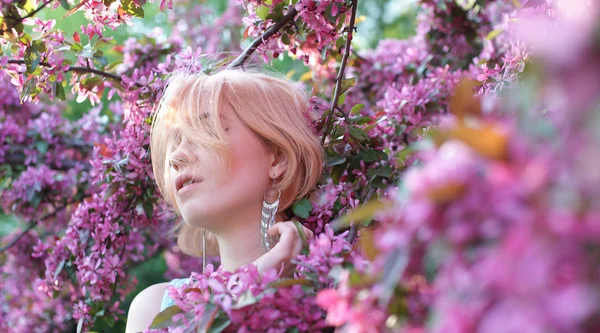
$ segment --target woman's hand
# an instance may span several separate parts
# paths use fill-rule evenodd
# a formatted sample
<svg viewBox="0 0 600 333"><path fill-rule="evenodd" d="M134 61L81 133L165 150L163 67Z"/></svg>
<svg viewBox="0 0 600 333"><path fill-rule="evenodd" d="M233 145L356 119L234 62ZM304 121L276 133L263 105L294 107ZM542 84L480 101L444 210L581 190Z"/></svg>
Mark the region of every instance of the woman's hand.
<svg viewBox="0 0 600 333"><path fill-rule="evenodd" d="M261 274L270 269L275 267L278 272L283 268L282 277L289 277L293 274L294 266L290 261L300 254L304 245L300 235L296 226L293 221L277 222L268 230L269 237L279 235L279 241L271 250L260 257L254 263ZM305 235L307 239L311 239L315 236L312 231L306 227L302 226Z"/></svg>

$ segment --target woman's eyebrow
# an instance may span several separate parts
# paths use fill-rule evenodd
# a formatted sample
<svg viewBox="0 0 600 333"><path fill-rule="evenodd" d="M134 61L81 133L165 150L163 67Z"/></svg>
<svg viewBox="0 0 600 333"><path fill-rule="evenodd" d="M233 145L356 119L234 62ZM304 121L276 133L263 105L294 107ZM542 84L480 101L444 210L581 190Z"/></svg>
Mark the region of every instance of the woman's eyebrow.
<svg viewBox="0 0 600 333"><path fill-rule="evenodd" d="M200 115L200 119L204 119L209 117L212 116L208 113L203 113L201 114ZM227 116L223 114L219 114L219 117L224 118L222 119L228 120L228 117Z"/></svg>

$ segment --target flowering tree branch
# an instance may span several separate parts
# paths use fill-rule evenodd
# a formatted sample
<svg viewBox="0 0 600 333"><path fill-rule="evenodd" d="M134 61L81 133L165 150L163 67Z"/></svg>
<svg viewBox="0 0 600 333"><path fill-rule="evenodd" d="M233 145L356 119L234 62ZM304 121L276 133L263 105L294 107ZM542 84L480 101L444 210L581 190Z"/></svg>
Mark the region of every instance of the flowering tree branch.
<svg viewBox="0 0 600 333"><path fill-rule="evenodd" d="M123 80L118 75L111 73L106 72L92 68L88 67L69 66L66 72L85 73L89 73L94 74L116 81L120 82ZM25 64L25 60L15 60L13 59L8 61L9 64ZM53 67L49 63L45 62L40 62L39 65L47 67ZM142 84L136 82L135 85L138 87L143 87Z"/></svg>
<svg viewBox="0 0 600 333"><path fill-rule="evenodd" d="M330 130L332 124L333 118L333 114L338 105L338 100L341 93L341 88L345 70L350 52L350 48L354 30L357 7L358 0L353 0L352 7L352 12L350 24L348 28L348 33L345 48L344 54L342 58L341 65L338 75L335 80L336 84L334 92L334 97L332 100L327 121L326 122L326 127L323 133L321 141L321 145L323 145L326 137Z"/></svg>
<svg viewBox="0 0 600 333"><path fill-rule="evenodd" d="M14 165L24 165L27 157L23 151L15 151L17 152L12 152L6 155L5 159L7 164ZM89 170L89 166L80 162L75 161L71 160L62 160L60 166L55 163L51 163L51 167L54 169L64 171L74 168L77 164L82 164L85 170Z"/></svg>
<svg viewBox="0 0 600 333"><path fill-rule="evenodd" d="M294 19L298 12L293 6L286 15L282 19L274 25L269 28L261 37L254 40L249 47L246 48L232 63L227 66L227 69L231 69L242 66L256 50L262 44L267 40L278 32L285 26Z"/></svg>
<svg viewBox="0 0 600 333"><path fill-rule="evenodd" d="M353 243L358 233L358 225L359 224L356 223L352 224L349 230L349 232L346 236L346 241L351 244ZM368 202L377 189L374 187L368 187L368 191L363 202Z"/></svg>
<svg viewBox="0 0 600 333"><path fill-rule="evenodd" d="M0 35L5 33L5 32L9 31L15 26L23 22L25 19L33 17L35 15L44 8L51 2L55 0L48 0L42 4L36 9L24 16L19 18L14 23L3 29L0 29Z"/></svg>
<svg viewBox="0 0 600 333"><path fill-rule="evenodd" d="M20 144L15 144L11 146L11 150L5 157L6 163L12 165L24 165L27 158L24 151L27 147ZM87 143L80 140L62 137L64 138L60 138L60 144L66 147L74 148L85 154L89 153L93 149L93 145ZM78 165L82 165L84 170L89 170L91 166L87 163L83 163L79 161L71 160L61 160L61 165L57 165L56 163L52 162L50 166L54 169L64 171L71 169Z"/></svg>
<svg viewBox="0 0 600 333"><path fill-rule="evenodd" d="M6 245L2 247L0 247L0 253L4 252L16 244L23 237L37 225L39 221L44 221L44 220L53 216L60 211L64 209L65 209L67 204L65 204L57 208L52 212L45 215L39 219L30 221L25 229L14 238Z"/></svg>

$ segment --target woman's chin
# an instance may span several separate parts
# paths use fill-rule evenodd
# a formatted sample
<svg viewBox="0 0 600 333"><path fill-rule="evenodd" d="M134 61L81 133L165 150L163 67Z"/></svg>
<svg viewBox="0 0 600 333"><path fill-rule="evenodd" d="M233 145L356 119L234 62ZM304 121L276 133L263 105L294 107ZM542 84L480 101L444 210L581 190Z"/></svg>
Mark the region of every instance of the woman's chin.
<svg viewBox="0 0 600 333"><path fill-rule="evenodd" d="M182 217L186 222L189 225L195 228L209 228L210 230L210 225L209 221L215 221L218 215L210 214L205 214L204 212L200 212L196 209L193 211L186 212L184 209L182 212Z"/></svg>

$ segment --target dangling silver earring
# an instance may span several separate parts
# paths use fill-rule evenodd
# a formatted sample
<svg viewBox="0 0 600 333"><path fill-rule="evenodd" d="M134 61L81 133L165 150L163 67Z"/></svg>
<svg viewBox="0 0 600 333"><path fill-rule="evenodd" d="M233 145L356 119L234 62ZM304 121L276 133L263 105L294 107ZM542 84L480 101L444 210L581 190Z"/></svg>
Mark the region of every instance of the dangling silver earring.
<svg viewBox="0 0 600 333"><path fill-rule="evenodd" d="M269 237L268 233L268 229L274 225L275 221L275 216L277 212L279 205L279 201L281 194L281 190L276 184L275 178L273 180L273 184L272 188L267 191L263 197L262 213L261 218L261 238L264 251L267 253L278 240L278 237ZM272 203L267 203L266 199L267 195L275 189L278 191L277 199Z"/></svg>
<svg viewBox="0 0 600 333"><path fill-rule="evenodd" d="M206 229L204 228L202 228L202 273L206 272L205 271L206 263Z"/></svg>

